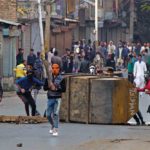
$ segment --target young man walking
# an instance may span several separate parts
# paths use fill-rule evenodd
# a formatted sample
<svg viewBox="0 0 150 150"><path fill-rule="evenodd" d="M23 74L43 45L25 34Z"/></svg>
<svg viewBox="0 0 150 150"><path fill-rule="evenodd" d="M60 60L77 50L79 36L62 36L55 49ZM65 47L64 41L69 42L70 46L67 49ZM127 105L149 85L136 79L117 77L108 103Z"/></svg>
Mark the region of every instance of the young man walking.
<svg viewBox="0 0 150 150"><path fill-rule="evenodd" d="M59 119L59 113L61 102L62 92L65 92L66 88L65 80L64 79L60 73L60 66L57 64L52 64L52 78L50 84L46 78L46 80L44 86L44 90L48 90L47 95L48 100L47 105L46 115L51 126L49 132L54 136L58 136Z"/></svg>

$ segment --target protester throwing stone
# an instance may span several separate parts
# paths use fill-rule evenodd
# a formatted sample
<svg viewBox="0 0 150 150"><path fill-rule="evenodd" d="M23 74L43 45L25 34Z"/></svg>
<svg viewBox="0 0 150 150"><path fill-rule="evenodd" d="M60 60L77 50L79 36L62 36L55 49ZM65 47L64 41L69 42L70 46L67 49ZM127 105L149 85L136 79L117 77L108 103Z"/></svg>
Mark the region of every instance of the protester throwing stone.
<svg viewBox="0 0 150 150"><path fill-rule="evenodd" d="M60 73L60 66L57 64L52 64L52 78L50 84L49 84L47 79L45 80L44 89L48 91L47 93L48 103L47 101L47 106L46 115L51 126L49 132L51 134L54 136L58 136L59 119L59 113L61 102L62 92L65 92L66 88L65 80L64 79Z"/></svg>

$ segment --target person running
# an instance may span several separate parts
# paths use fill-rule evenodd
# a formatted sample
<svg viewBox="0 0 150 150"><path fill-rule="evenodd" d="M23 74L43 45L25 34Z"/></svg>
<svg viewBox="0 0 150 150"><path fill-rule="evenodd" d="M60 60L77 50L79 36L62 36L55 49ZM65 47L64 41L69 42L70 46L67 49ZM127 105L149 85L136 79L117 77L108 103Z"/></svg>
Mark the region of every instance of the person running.
<svg viewBox="0 0 150 150"><path fill-rule="evenodd" d="M17 80L16 81L16 85L18 90L17 93L21 99L24 103L25 107L25 109L27 116L30 116L29 108L29 104L31 106L32 110L32 116L35 116L36 110L36 105L34 100L31 94L31 89L34 84L36 84L40 86L43 86L43 82L42 82L36 78L35 79L33 70L28 70L27 72L27 76L24 77Z"/></svg>
<svg viewBox="0 0 150 150"><path fill-rule="evenodd" d="M46 115L51 126L49 132L51 134L54 136L58 136L59 119L59 113L61 102L62 92L65 92L66 88L65 81L61 74L60 73L60 66L57 64L52 64L52 81L50 84L47 79L45 80L44 89L45 91L49 91L47 93L48 103L47 101L47 106Z"/></svg>

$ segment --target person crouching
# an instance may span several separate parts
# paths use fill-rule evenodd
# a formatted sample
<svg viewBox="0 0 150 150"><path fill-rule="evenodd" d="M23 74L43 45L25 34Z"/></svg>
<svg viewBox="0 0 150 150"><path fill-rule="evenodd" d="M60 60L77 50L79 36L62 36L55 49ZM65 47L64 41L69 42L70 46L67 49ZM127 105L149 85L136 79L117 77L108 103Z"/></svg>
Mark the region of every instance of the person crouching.
<svg viewBox="0 0 150 150"><path fill-rule="evenodd" d="M17 89L17 94L21 96L18 96L22 98L21 99L23 102L25 106L25 109L27 116L30 116L29 109L29 105L31 106L32 110L32 116L35 116L36 110L36 105L34 100L31 94L31 89L34 84L36 84L40 86L43 86L43 82L42 82L36 78L35 79L33 70L28 70L27 72L27 76L25 77L19 78L21 79L16 80L16 84L18 91Z"/></svg>
<svg viewBox="0 0 150 150"><path fill-rule="evenodd" d="M65 81L63 77L60 73L60 66L57 64L52 64L52 77L51 82L48 82L47 78L45 81L44 87L45 88L43 89L48 91L47 94L48 99L47 106L46 115L51 126L49 132L54 136L58 136L59 117L59 113L61 102L62 92L65 92L66 88L66 86Z"/></svg>

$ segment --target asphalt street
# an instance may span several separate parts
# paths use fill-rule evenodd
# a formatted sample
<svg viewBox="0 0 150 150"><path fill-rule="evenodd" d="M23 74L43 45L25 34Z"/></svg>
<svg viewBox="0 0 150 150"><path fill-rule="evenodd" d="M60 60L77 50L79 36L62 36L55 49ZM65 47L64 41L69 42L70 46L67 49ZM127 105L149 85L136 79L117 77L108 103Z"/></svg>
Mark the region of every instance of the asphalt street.
<svg viewBox="0 0 150 150"><path fill-rule="evenodd" d="M94 125L66 123L61 123L59 130L59 137L53 137L48 132L50 127L48 123L40 124L20 124L18 125L14 124L0 123L0 150L16 150L20 149L25 150L29 150L33 149L40 150L50 150L48 149L58 150L114 150L118 149L123 150L134 150L132 149L140 150L146 148L148 149L150 145L150 126L129 126L107 125ZM5 93L3 101L0 106L0 115L25 115L24 106L21 100L17 97L15 93ZM150 114L147 114L147 108L150 103L150 97L144 94L140 99L140 109L144 117L146 123L150 122ZM43 114L46 107L46 93L42 90L38 96L37 107L41 114ZM134 124L135 122L132 118L129 122ZM22 144L22 147L17 147L17 144Z"/></svg>

